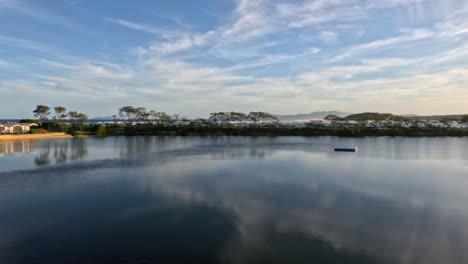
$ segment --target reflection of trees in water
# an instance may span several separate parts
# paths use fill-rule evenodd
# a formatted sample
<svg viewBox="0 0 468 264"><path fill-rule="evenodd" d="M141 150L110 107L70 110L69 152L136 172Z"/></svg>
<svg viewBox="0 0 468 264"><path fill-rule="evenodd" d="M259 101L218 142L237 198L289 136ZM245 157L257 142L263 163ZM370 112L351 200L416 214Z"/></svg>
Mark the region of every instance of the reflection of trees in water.
<svg viewBox="0 0 468 264"><path fill-rule="evenodd" d="M50 163L57 164L62 164L68 161L75 161L84 159L88 154L87 146L84 139L71 139L73 140L57 141L47 141L46 146L36 155L35 160L35 164L39 166L49 165Z"/></svg>
<svg viewBox="0 0 468 264"><path fill-rule="evenodd" d="M53 149L53 155L55 162L55 163L59 164L64 163L66 162L68 157L67 156L68 142L63 143L65 144L56 144L54 148Z"/></svg>
<svg viewBox="0 0 468 264"><path fill-rule="evenodd" d="M160 147L164 147L165 143L167 145L166 138L162 137L128 137L124 138L118 138L120 142L118 143L119 148L119 152L121 156L123 156L141 153L148 153L153 149L157 149Z"/></svg>
<svg viewBox="0 0 468 264"><path fill-rule="evenodd" d="M222 151L217 151L210 154L211 158L217 160L236 160L246 158L264 159L265 158L271 156L274 151L275 150L265 148L261 148L241 149L235 149L223 148Z"/></svg>
<svg viewBox="0 0 468 264"><path fill-rule="evenodd" d="M50 164L49 152L44 152L43 153L39 153L35 158L35 164L39 166L42 166Z"/></svg>
<svg viewBox="0 0 468 264"><path fill-rule="evenodd" d="M180 148L182 146L190 147L199 142L190 138L186 138L167 136L136 136L132 137L117 137L111 138L112 142L112 145L114 149L114 153L118 154L121 158L129 155L142 154L154 152L161 152L167 150L171 150Z"/></svg>
<svg viewBox="0 0 468 264"><path fill-rule="evenodd" d="M70 159L75 161L76 160L81 160L86 157L88 153L87 146L84 139L76 139L71 141L71 150Z"/></svg>
<svg viewBox="0 0 468 264"><path fill-rule="evenodd" d="M155 137L116 137L111 140L113 140L114 152L117 153L121 156L125 156L137 153L146 153L150 151L150 149L154 143Z"/></svg>
<svg viewBox="0 0 468 264"><path fill-rule="evenodd" d="M118 153L122 157L135 154L143 154L153 152L159 152L177 150L186 150L191 153L201 151L208 153L213 159L228 160L246 158L258 158L262 159L271 155L275 151L263 144L255 145L255 141L247 137L175 137L149 136L147 137L119 137L113 138L115 153Z"/></svg>

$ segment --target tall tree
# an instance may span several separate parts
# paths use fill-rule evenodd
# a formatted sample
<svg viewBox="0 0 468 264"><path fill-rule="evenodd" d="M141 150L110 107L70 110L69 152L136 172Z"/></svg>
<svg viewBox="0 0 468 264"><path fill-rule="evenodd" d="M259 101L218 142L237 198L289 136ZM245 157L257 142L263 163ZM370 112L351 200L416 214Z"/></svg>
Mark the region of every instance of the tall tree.
<svg viewBox="0 0 468 264"><path fill-rule="evenodd" d="M138 109L132 106L125 106L120 108L119 109L119 115L121 118L125 118L129 121L135 119L136 115L138 111Z"/></svg>
<svg viewBox="0 0 468 264"><path fill-rule="evenodd" d="M250 112L248 116L248 119L252 120L254 123L261 122L277 122L279 121L277 117L269 113L263 112Z"/></svg>
<svg viewBox="0 0 468 264"><path fill-rule="evenodd" d="M173 122L177 122L181 120L180 115L176 114L175 114L171 116L171 118Z"/></svg>
<svg viewBox="0 0 468 264"><path fill-rule="evenodd" d="M243 113L237 112L232 112L228 113L229 115L229 120L231 121L238 122L242 122L247 120L247 115Z"/></svg>
<svg viewBox="0 0 468 264"><path fill-rule="evenodd" d="M83 124L88 118L88 116L86 114L82 113L78 113L77 118L78 125L79 124Z"/></svg>
<svg viewBox="0 0 468 264"><path fill-rule="evenodd" d="M158 122L159 118L159 113L157 111L153 110L152 110L148 112L150 113L149 114L150 116L152 121L154 122L154 121Z"/></svg>
<svg viewBox="0 0 468 264"><path fill-rule="evenodd" d="M172 125L174 121L171 116L163 112L158 112L158 123L163 124L161 125L167 126Z"/></svg>
<svg viewBox="0 0 468 264"><path fill-rule="evenodd" d="M75 124L83 124L88 118L88 116L86 114L77 112L78 111L71 111L68 113L68 117L69 115L70 119L72 119Z"/></svg>
<svg viewBox="0 0 468 264"><path fill-rule="evenodd" d="M179 118L180 124L185 125L189 124L190 120L187 118L189 117L183 116Z"/></svg>
<svg viewBox="0 0 468 264"><path fill-rule="evenodd" d="M78 112L74 111L70 111L69 110L68 115L73 122L76 123L77 121L78 116Z"/></svg>
<svg viewBox="0 0 468 264"><path fill-rule="evenodd" d="M35 110L33 112L35 117L37 117L41 120L47 120L49 115L50 115L50 107L45 105L37 105Z"/></svg>
<svg viewBox="0 0 468 264"><path fill-rule="evenodd" d="M139 107L135 108L135 118L139 121L147 121L149 119L150 115L150 114L146 109L145 107Z"/></svg>
<svg viewBox="0 0 468 264"><path fill-rule="evenodd" d="M55 106L54 108L55 114L56 115L52 118L58 121L60 123L67 117L66 110L66 108L62 106Z"/></svg>
<svg viewBox="0 0 468 264"><path fill-rule="evenodd" d="M230 114L225 112L213 112L215 113L210 113L210 118L208 119L212 122L217 123L221 123L223 124L229 121L230 119Z"/></svg>

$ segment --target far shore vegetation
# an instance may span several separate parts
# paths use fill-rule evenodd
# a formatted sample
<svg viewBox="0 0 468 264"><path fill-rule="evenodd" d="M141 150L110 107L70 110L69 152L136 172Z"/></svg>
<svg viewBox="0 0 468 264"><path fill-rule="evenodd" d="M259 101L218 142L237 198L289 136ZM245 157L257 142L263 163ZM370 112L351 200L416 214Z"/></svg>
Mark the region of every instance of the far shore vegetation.
<svg viewBox="0 0 468 264"><path fill-rule="evenodd" d="M468 136L468 115L462 116L448 116L444 117L423 119L416 117L399 116L385 113L366 113L354 114L342 117L330 115L320 121L312 121L300 123L283 123L274 115L264 112L241 113L237 112L223 112L211 113L207 119L190 119L177 115L170 115L165 113L147 109L143 107L125 106L118 109L118 113L104 122L89 122L87 115L76 111L69 111L63 106L50 107L45 105L38 105L33 112L37 119L22 119L21 123L38 123L40 127L32 129L29 133L63 132L76 136L135 136L139 135L190 136L206 136L210 135L221 136L225 135L236 136L342 136L351 137L374 136L407 136L411 137L436 136ZM454 127L450 122L460 124Z"/></svg>

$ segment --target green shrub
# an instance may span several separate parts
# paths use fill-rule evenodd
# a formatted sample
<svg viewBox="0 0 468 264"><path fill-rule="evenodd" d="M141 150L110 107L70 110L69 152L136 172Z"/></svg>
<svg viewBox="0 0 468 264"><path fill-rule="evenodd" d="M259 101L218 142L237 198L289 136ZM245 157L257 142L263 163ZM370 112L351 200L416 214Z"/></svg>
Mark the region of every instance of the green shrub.
<svg viewBox="0 0 468 264"><path fill-rule="evenodd" d="M80 136L85 136L86 134L86 132L80 130L76 130L75 132L74 130L73 136L79 137Z"/></svg>
<svg viewBox="0 0 468 264"><path fill-rule="evenodd" d="M97 133L96 131L97 136L101 137L105 137L106 135L106 126L104 125L99 126L97 129Z"/></svg>
<svg viewBox="0 0 468 264"><path fill-rule="evenodd" d="M63 132L63 128L61 124L55 123L45 123L45 121L42 125L42 127L46 129L51 132Z"/></svg>

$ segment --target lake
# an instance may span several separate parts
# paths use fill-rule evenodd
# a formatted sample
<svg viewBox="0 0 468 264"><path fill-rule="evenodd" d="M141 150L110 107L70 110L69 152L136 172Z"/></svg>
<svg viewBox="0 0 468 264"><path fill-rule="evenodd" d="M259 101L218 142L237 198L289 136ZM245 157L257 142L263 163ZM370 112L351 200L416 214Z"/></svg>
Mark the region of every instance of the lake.
<svg viewBox="0 0 468 264"><path fill-rule="evenodd" d="M365 263L459 264L468 262L468 138L423 138L249 137L110 137L100 138L5 142L0 144L0 264L119 263ZM334 147L360 147L357 153L333 153Z"/></svg>

